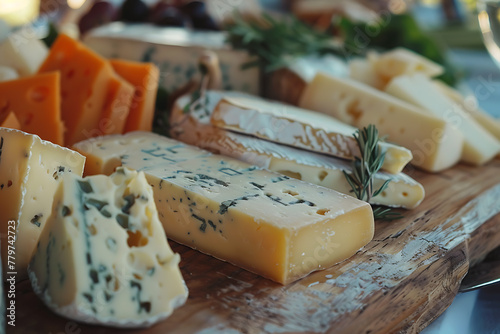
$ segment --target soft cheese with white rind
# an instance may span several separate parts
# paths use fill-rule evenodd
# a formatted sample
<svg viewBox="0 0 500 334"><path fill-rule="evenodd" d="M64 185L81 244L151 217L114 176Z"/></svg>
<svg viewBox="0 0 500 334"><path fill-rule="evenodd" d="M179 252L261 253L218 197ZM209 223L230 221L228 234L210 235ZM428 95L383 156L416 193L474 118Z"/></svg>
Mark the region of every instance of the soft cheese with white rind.
<svg viewBox="0 0 500 334"><path fill-rule="evenodd" d="M86 45L101 55L107 58L117 58L135 61L145 61L154 63L160 70L160 77L159 86L170 92L175 91L194 79L199 79L198 65L201 54L206 50L210 50L216 53L219 61L222 74L222 89L242 91L252 94L259 94L260 88L260 73L258 67L242 69L243 64L254 60L249 54L241 50L234 50L226 42L227 34L220 31L210 31L194 30L172 27L160 27L149 24L125 24L118 21L95 29L84 36L83 40Z"/></svg>
<svg viewBox="0 0 500 334"><path fill-rule="evenodd" d="M348 258L373 238L373 214L369 204L332 190L273 173L231 158L215 155L201 149L150 133L133 132L122 136L110 136L78 143L74 147L87 156L90 171L108 173L117 166L121 165L144 172L153 188L161 221L169 238L283 284L289 283L317 270L329 267Z"/></svg>
<svg viewBox="0 0 500 334"><path fill-rule="evenodd" d="M151 188L143 173L120 168L110 176L99 175L83 178L71 175L64 177L55 195L53 207L29 267L30 278L34 290L47 306L57 313L68 318L87 323L118 327L145 327L150 326L168 317L176 308L185 303L187 296L187 290L178 266L181 258L171 250L159 219Z"/></svg>
<svg viewBox="0 0 500 334"><path fill-rule="evenodd" d="M459 105L435 88L432 80L421 74L399 76L393 79L385 89L386 92L409 103L416 105L429 113L454 125L461 131L464 137L464 145L461 157L461 161L476 165L481 165L487 162L496 156L500 151L500 142L480 125L476 120Z"/></svg>
<svg viewBox="0 0 500 334"><path fill-rule="evenodd" d="M351 164L346 160L306 151L218 128L210 124L208 116L200 109L186 114L183 109L190 101L190 96L183 96L177 100L171 112L170 121L172 127L170 133L172 137L188 144L197 146L215 153L226 155L273 171L311 183L326 187L347 194L352 194L352 190L342 171L351 172ZM392 174L380 171L374 175L374 187L378 189L386 180L391 180L386 190L371 199L371 203L395 207L414 208L420 204L425 195L424 187L412 178L402 173ZM223 98L221 93L211 91L206 94L211 104L217 104L217 99Z"/></svg>
<svg viewBox="0 0 500 334"><path fill-rule="evenodd" d="M377 127L381 136L388 136L387 140L403 146L411 150L413 155L412 164L430 172L439 172L452 166L460 160L463 146L463 135L450 123L431 115L417 107L364 84L348 79L340 79L318 73L315 78L306 88L301 98L300 105L301 107L321 112L336 117L340 120L357 127L365 127L372 123Z"/></svg>
<svg viewBox="0 0 500 334"><path fill-rule="evenodd" d="M355 128L332 117L319 113L279 103L268 101L255 97L228 97L221 100L212 113L211 121L215 126L255 136L275 142L330 155L342 158L351 159L355 156L359 156L359 149L353 134L357 132ZM379 145L382 152L385 152L385 159L382 169L392 173L399 173L412 158L411 152L406 148L381 141Z"/></svg>
<svg viewBox="0 0 500 334"><path fill-rule="evenodd" d="M76 152L40 139L38 136L12 129L0 128L0 217L2 257L4 272L17 272L16 279L26 278L26 269L41 232L50 213L54 194L57 188L61 175L68 173L73 173L81 176L84 168L85 157ZM11 219L16 222L15 261L8 262L7 256L8 252L7 240L8 232L8 223Z"/></svg>

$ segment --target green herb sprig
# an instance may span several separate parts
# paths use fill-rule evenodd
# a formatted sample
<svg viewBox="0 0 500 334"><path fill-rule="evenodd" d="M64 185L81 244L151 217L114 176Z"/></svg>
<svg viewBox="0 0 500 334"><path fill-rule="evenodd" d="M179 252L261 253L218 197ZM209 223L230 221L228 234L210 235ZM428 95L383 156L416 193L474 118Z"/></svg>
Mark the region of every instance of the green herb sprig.
<svg viewBox="0 0 500 334"><path fill-rule="evenodd" d="M385 156L385 152L380 152L379 141L379 136L377 128L373 125L369 125L361 130L357 130L354 135L360 151L360 157L356 156L352 162L352 173L348 173L344 169L343 173L352 189L352 191L358 199L368 202L386 189L391 180L386 180L379 189L375 190L373 186L373 179L375 175L381 168L384 162ZM389 208L375 207L373 211L375 219L388 220L395 220L403 217L400 213L396 212Z"/></svg>
<svg viewBox="0 0 500 334"><path fill-rule="evenodd" d="M236 17L234 22L225 27L228 33L228 41L234 49L243 49L253 56L257 56L256 60L247 63L242 67L246 68L256 66L260 66L267 72L272 71L287 66L293 60L300 57L308 55L315 55L332 54L343 55L343 49L342 44L335 41L329 33L316 30L312 27L292 16L280 19L276 19L267 14L263 14L258 20L245 20L241 17Z"/></svg>

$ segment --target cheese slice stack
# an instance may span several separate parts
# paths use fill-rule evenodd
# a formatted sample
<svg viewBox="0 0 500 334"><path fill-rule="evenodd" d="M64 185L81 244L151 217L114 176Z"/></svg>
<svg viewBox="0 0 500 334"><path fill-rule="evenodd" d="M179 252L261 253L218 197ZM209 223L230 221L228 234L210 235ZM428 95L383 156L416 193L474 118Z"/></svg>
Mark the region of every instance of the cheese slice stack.
<svg viewBox="0 0 500 334"><path fill-rule="evenodd" d="M99 135L122 132L129 112L130 104L134 91L134 87L123 79L117 76L109 62L70 37L62 34L53 44L47 57L40 67L39 73L52 72L56 71L60 73L61 83L61 116L66 128L64 143L68 146L78 141Z"/></svg>
<svg viewBox="0 0 500 334"><path fill-rule="evenodd" d="M195 145L212 152L232 157L291 177L322 186L347 194L352 194L352 189L344 176L343 171L350 173L351 169L350 163L346 160L306 151L229 131L211 125L207 116L201 109L186 114L183 109L190 101L190 96L183 96L177 100L171 112L170 122L172 126L170 134L174 138L191 145ZM374 175L374 187L378 189L386 180L391 180L388 187L385 191L371 199L370 203L396 207L413 208L419 205L425 196L425 192L422 185L410 177L402 173L394 174L379 172ZM226 93L209 91L206 96L210 101L204 109L211 110Z"/></svg>
<svg viewBox="0 0 500 334"><path fill-rule="evenodd" d="M299 105L304 108L318 111L336 117L340 120L359 128L374 124L377 128L381 136L388 136L387 140L403 146L411 150L413 157L412 164L431 172L439 172L452 166L458 162L461 157L464 139L459 130L451 123L434 116L423 110L399 99L361 83L347 79L340 79L318 73L304 91Z"/></svg>
<svg viewBox="0 0 500 334"><path fill-rule="evenodd" d="M126 135L97 138L78 143L74 147L88 157L87 173L103 173L108 174L121 165L144 172L153 189L161 221L168 236L179 242L286 285L314 271L329 267L348 258L372 239L374 230L372 209L369 204L331 190L267 171L234 159L216 155L171 139L144 132L132 132Z"/></svg>
<svg viewBox="0 0 500 334"><path fill-rule="evenodd" d="M83 156L73 151L42 140L38 136L32 135L16 130L0 128L0 220L2 253L2 262L6 272L17 272L17 279L26 278L26 269L39 237L50 214L54 195L61 176L67 173L82 175L85 161ZM8 242L8 220L14 220L16 224L15 261L8 262Z"/></svg>
<svg viewBox="0 0 500 334"><path fill-rule="evenodd" d="M151 187L143 174L121 168L110 176L99 175L85 178L69 175L64 177L56 192L51 214L41 236L29 268L31 282L34 290L48 307L60 315L82 322L121 327L142 327L149 326L169 316L175 308L183 304L187 298L187 291L178 266L181 257L170 249L156 210Z"/></svg>
<svg viewBox="0 0 500 334"><path fill-rule="evenodd" d="M255 136L275 142L347 159L351 159L355 156L359 156L359 149L353 134L357 132L355 128L330 116L278 103L268 101L254 97L228 97L219 102L212 114L211 121L215 126ZM382 169L392 173L399 173L412 158L411 152L403 147L387 143L381 141L379 149L386 154Z"/></svg>
<svg viewBox="0 0 500 334"><path fill-rule="evenodd" d="M500 151L500 142L480 125L476 120L459 105L436 88L431 79L421 74L416 74L412 75L404 75L394 78L385 89L386 92L396 97L420 107L425 111L456 126L460 130L464 137L464 145L461 157L461 161L476 165L481 165L487 162L497 155Z"/></svg>

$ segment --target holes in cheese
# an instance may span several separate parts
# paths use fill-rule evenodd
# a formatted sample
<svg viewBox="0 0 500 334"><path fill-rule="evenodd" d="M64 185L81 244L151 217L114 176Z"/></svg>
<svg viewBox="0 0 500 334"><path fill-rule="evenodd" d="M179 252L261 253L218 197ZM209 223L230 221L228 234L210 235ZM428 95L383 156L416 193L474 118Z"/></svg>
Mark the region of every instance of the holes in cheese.
<svg viewBox="0 0 500 334"><path fill-rule="evenodd" d="M12 129L0 128L0 224L2 240L2 260L5 270L7 265L7 222L14 219L17 224L17 233L15 246L16 252L15 270L7 271L18 271L17 279L23 279L26 275L26 269L39 236L50 213L53 201L53 197L61 177L67 173L82 175L85 159L78 153L43 140L36 136Z"/></svg>
<svg viewBox="0 0 500 334"><path fill-rule="evenodd" d="M54 197L54 205L29 267L30 279L35 292L50 309L63 316L88 323L120 327L147 327L169 316L175 309L186 301L187 291L178 266L180 257L170 249L154 203L152 190L143 173L120 168L110 176L99 175L82 179L76 176L64 176ZM117 216L126 216L127 224L120 223Z"/></svg>
<svg viewBox="0 0 500 334"><path fill-rule="evenodd" d="M342 171L351 171L350 164L345 160L314 153L236 133L215 127L210 124L209 117L204 110L195 111L187 115L183 113L184 106L190 101L190 96L184 96L176 101L172 110L170 124L174 124L170 135L188 144L195 145L213 152L236 158L251 164L255 165L315 184L336 190L346 194L351 194L351 189ZM419 205L425 196L424 187L413 179L402 173L390 175L384 172L380 172L375 175L375 187L380 187L387 179L391 178L387 197L383 199L380 195L372 199L372 203L398 207L413 208ZM213 91L207 91L207 110L212 110L222 97L221 93ZM401 191L406 191L410 194L406 199L400 196ZM329 173L323 180L319 179L325 172ZM224 95L230 93L224 91ZM234 92L230 94L242 94Z"/></svg>
<svg viewBox="0 0 500 334"><path fill-rule="evenodd" d="M61 120L59 88L60 82L60 78L58 73L53 72L9 81L0 82L0 120L7 117L9 113L13 112L19 122L21 130L40 136L43 139L59 145L63 145L63 124Z"/></svg>
<svg viewBox="0 0 500 334"><path fill-rule="evenodd" d="M300 102L301 107L321 112L335 117L347 123L360 128L373 124L377 127L381 136L388 136L388 140L410 149L413 155L412 164L430 172L438 172L450 167L457 163L460 158L464 141L462 134L450 123L433 116L414 106L361 83L347 79L340 79L318 73L305 89ZM346 101L338 97L343 92L347 99L358 101L358 108L363 112L358 118L354 118L345 112ZM401 133L400 128L406 129ZM381 123L379 119L386 120Z"/></svg>
<svg viewBox="0 0 500 334"><path fill-rule="evenodd" d="M313 271L328 267L351 256L373 237L373 218L371 207L366 203L331 190L267 171L231 158L216 156L194 147L160 136L144 132L132 132L126 135L102 137L79 143L74 146L87 156L89 163L100 161L96 165L105 166L108 159L120 159L123 166L143 171L152 185L158 210L165 230L172 239L281 283L286 284L302 277ZM325 249L336 249L323 258L316 257L318 245L324 245ZM123 139L134 144L121 145Z"/></svg>

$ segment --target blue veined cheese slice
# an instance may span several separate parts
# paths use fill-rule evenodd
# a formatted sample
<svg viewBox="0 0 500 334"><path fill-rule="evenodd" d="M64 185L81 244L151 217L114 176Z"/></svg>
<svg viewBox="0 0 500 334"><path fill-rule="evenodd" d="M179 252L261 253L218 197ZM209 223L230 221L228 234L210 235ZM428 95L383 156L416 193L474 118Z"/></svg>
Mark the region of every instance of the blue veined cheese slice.
<svg viewBox="0 0 500 334"><path fill-rule="evenodd" d="M185 303L188 293L179 269L180 255L172 253L158 216L151 187L143 174L120 167L110 176L99 175L83 178L68 175L64 177L55 195L52 213L41 236L29 268L30 279L35 292L49 308L61 315L81 322L119 327L147 327L168 317L176 308Z"/></svg>
<svg viewBox="0 0 500 334"><path fill-rule="evenodd" d="M350 257L371 240L374 231L373 214L369 204L332 190L273 173L234 159L217 155L177 141L150 133L133 132L122 136L111 136L92 139L75 144L75 148L88 157L88 165L93 173L109 173L117 166L121 165L144 172L153 188L160 217L167 235L174 240L283 284L296 280L313 271L329 267Z"/></svg>
<svg viewBox="0 0 500 334"><path fill-rule="evenodd" d="M390 141L410 149L413 155L412 164L430 172L439 172L452 166L459 161L462 151L464 140L463 136L453 124L433 116L417 107L362 83L351 80L345 78L341 79L318 73L305 89L299 104L301 107L321 112L335 117L342 121L357 127L363 127L373 124L377 127L381 136L387 136Z"/></svg>
<svg viewBox="0 0 500 334"><path fill-rule="evenodd" d="M396 77L386 86L385 91L393 96L419 107L430 115L437 117L454 125L458 128L464 137L464 146L461 156L461 160L467 163L478 165L482 165L494 158L500 151L500 142L481 125L471 114L466 112L460 105L436 88L432 80L422 74L419 73L411 75L403 75Z"/></svg>
<svg viewBox="0 0 500 334"><path fill-rule="evenodd" d="M333 117L316 112L303 109L254 97L224 97L215 108L211 116L211 121L215 126L255 136L272 141L337 157L351 159L355 156L359 156L359 149L353 134L357 131L354 127L338 120ZM391 173L398 173L412 160L412 154L407 148L384 142L380 142L379 146L382 152L385 152L385 158L382 168Z"/></svg>
<svg viewBox="0 0 500 334"><path fill-rule="evenodd" d="M170 121L172 127L170 133L172 137L188 144L197 146L215 153L226 155L246 162L255 165L311 183L326 187L350 195L352 190L342 171L351 172L351 167L348 161L287 146L225 130L214 126L210 122L210 115L206 115L202 108L186 114L183 109L190 101L190 96L183 96L176 101L171 112ZM385 191L371 199L371 203L395 207L414 208L420 204L425 196L425 191L422 185L410 177L402 173L394 174L379 172L374 175L374 187L378 188L387 180L391 180L388 187ZM206 95L207 101L206 110L213 108L227 93L208 91ZM230 96L236 96L235 92Z"/></svg>
<svg viewBox="0 0 500 334"><path fill-rule="evenodd" d="M20 131L0 127L0 226L2 263L5 272L17 272L16 279L19 280L27 278L26 270L39 237L51 212L53 197L58 185L60 177L66 173L72 173L81 176L84 169L85 157L76 152L41 139L37 136ZM16 236L15 245L15 261L7 259L8 251L8 227L11 220L16 222L15 230Z"/></svg>
<svg viewBox="0 0 500 334"><path fill-rule="evenodd" d="M222 75L222 89L241 91L253 94L258 94L260 90L260 73L258 67L242 69L242 65L254 59L244 51L232 49L226 42L226 33L218 31L187 30L183 28L167 27L160 27L149 24L127 24L117 22L99 27L86 34L83 40L86 45L101 55L108 58L118 58L136 61L146 61L155 63L160 70L160 86L171 92L183 86L191 80L199 76L198 65L200 56L204 50L210 50L215 52L218 58Z"/></svg>

